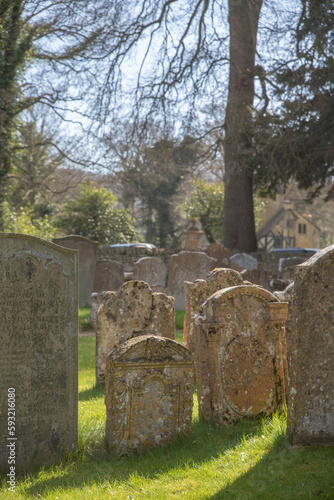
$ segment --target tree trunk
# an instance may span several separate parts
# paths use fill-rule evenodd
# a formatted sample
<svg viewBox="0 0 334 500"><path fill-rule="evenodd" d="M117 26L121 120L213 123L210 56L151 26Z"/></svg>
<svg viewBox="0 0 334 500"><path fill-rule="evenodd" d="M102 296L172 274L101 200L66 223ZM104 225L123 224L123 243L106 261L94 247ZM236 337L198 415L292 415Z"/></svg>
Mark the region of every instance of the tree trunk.
<svg viewBox="0 0 334 500"><path fill-rule="evenodd" d="M256 251L257 245L256 241L253 202L253 173L247 166L252 137L251 129L252 110L254 95L254 70L257 32L259 16L263 0L229 0L230 48L230 60L229 93L226 114L225 155L225 177L224 220L224 247L232 249L237 249L242 252L248 252Z"/></svg>

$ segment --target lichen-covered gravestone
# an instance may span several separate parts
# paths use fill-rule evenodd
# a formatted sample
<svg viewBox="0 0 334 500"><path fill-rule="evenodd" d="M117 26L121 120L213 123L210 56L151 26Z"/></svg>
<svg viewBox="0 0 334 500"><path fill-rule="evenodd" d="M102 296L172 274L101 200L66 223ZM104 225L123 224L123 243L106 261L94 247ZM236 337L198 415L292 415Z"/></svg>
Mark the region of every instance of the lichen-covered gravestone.
<svg viewBox="0 0 334 500"><path fill-rule="evenodd" d="M190 352L180 344L169 339L153 336L142 336L127 341L118 348L108 357L107 364L105 399L107 416L106 423L106 435L109 446L123 455L133 450L147 450L157 445L167 444L178 437L191 432L193 397L193 384L194 380L193 365Z"/></svg>
<svg viewBox="0 0 334 500"><path fill-rule="evenodd" d="M288 401L288 429L294 445L318 445L323 444L334 445L334 297L334 244L317 253L304 263L295 268L295 280L296 328L291 331L291 364L296 369L289 372L290 378L290 391Z"/></svg>
<svg viewBox="0 0 334 500"><path fill-rule="evenodd" d="M184 281L194 281L197 279L204 279L211 270L215 268L216 260L202 252L188 251L183 251L178 254L172 255L170 259L168 282L168 293L175 298L175 308L181 310L185 310L185 292Z"/></svg>
<svg viewBox="0 0 334 500"><path fill-rule="evenodd" d="M174 298L160 293L153 293L148 284L142 281L137 280L124 283L117 293L113 292L104 293L97 315L96 366L96 383L103 383L105 378L106 361L109 354L122 343L132 338L147 334L162 336L171 339L175 339L175 313Z"/></svg>
<svg viewBox="0 0 334 500"><path fill-rule="evenodd" d="M198 354L202 364L201 373L208 374L205 379L197 377L197 385L199 393L199 412L201 417L221 423L238 421L245 417L254 417L264 414L270 415L277 407L281 410L286 401L286 351L284 323L287 315L287 304L281 302L269 292L257 286L251 285L242 285L221 290L212 295L201 307L197 316L203 341L194 347L203 351Z"/></svg>
<svg viewBox="0 0 334 500"><path fill-rule="evenodd" d="M0 421L1 469L9 470L9 466L15 467L15 472L27 472L36 466L53 464L77 449L78 388L78 252L33 237L7 233L0 235L0 301L1 307L0 324Z"/></svg>

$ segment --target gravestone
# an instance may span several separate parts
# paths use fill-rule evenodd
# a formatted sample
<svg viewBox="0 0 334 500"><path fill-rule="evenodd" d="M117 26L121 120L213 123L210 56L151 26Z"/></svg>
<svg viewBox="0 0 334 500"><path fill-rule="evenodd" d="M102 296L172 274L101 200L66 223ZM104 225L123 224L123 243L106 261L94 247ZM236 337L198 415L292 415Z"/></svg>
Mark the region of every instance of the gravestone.
<svg viewBox="0 0 334 500"><path fill-rule="evenodd" d="M201 305L212 295L219 290L229 287L244 284L244 282L240 274L236 271L232 269L219 268L210 272L204 280L197 280L194 282L185 281L185 315L184 322L183 343L195 356L195 344L200 341L200 337L197 324L194 318L198 312ZM201 369L195 358L195 368Z"/></svg>
<svg viewBox="0 0 334 500"><path fill-rule="evenodd" d="M210 243L205 247L204 251L208 256L213 258L216 259L216 267L219 268L226 268L230 267L230 250L225 248L223 245L216 243Z"/></svg>
<svg viewBox="0 0 334 500"><path fill-rule="evenodd" d="M230 259L231 265L231 267L235 266L236 270L240 271L244 269L249 270L254 270L258 269L258 263L257 259L246 253L238 253L233 255Z"/></svg>
<svg viewBox="0 0 334 500"><path fill-rule="evenodd" d="M95 274L94 288L94 292L111 291L117 291L124 282L124 269L123 264L120 263L111 259L105 259L99 258L97 262Z"/></svg>
<svg viewBox="0 0 334 500"><path fill-rule="evenodd" d="M90 323L94 331L96 331L97 327L97 313L102 301L103 296L107 293L107 291L103 291L101 292L94 292L91 294L90 303Z"/></svg>
<svg viewBox="0 0 334 500"><path fill-rule="evenodd" d="M155 286L166 287L167 272L167 268L163 260L159 258L155 257L143 257L134 264L133 277L134 280L139 280L143 281L147 283L151 286Z"/></svg>
<svg viewBox="0 0 334 500"><path fill-rule="evenodd" d="M78 252L26 235L3 233L0 237L0 301L1 307L0 354L1 358L0 367L0 468L9 471L8 453L16 472L26 472L41 464L48 466L59 461L69 453L77 450L78 393Z"/></svg>
<svg viewBox="0 0 334 500"><path fill-rule="evenodd" d="M63 247L73 249L79 250L79 307L89 307L90 301L90 296L93 291L95 276L98 251L98 243L92 241L84 237L75 235L71 235L61 238L54 238L53 242Z"/></svg>
<svg viewBox="0 0 334 500"><path fill-rule="evenodd" d="M187 251L183 251L178 254L172 255L170 259L168 282L168 293L175 298L175 307L179 310L185 310L185 292L184 281L194 281L197 279L204 279L211 270L215 268L216 261L203 252Z"/></svg>
<svg viewBox="0 0 334 500"><path fill-rule="evenodd" d="M132 338L146 334L152 334L172 339L175 339L175 313L174 298L158 293L153 293L148 284L138 280L124 283L117 293L108 291L103 297L97 315L96 364L96 383L103 383L105 379L106 360L109 354L122 343Z"/></svg>
<svg viewBox="0 0 334 500"><path fill-rule="evenodd" d="M126 454L134 450L147 450L157 445L164 445L183 435L191 433L194 377L193 370L193 364L190 352L180 344L172 340L155 336L140 336L124 343L109 356L107 362L105 400L107 417L106 422L106 435L109 446L121 454Z"/></svg>
<svg viewBox="0 0 334 500"><path fill-rule="evenodd" d="M294 445L334 445L334 298L334 244L320 251L302 264L297 266L295 272L296 328L292 331L291 346L291 363L296 369L290 373L290 390L288 402L288 429Z"/></svg>
<svg viewBox="0 0 334 500"><path fill-rule="evenodd" d="M287 375L285 333L284 327L287 311L287 304L279 302L273 294L255 285L241 285L217 291L202 305L196 318L199 324L202 340L194 347L202 351L197 354L202 366L200 374L204 374L205 378L197 378L199 413L204 418L215 421L219 424L237 421L247 417L256 417L262 414L270 415L277 407L281 411L286 401L285 387Z"/></svg>

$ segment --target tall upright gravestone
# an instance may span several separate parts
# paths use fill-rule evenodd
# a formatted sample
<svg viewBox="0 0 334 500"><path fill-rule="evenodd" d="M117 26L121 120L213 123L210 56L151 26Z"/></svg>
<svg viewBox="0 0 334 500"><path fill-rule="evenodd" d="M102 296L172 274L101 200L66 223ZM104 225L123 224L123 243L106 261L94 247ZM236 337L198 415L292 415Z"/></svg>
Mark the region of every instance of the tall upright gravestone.
<svg viewBox="0 0 334 500"><path fill-rule="evenodd" d="M304 263L296 267L295 276L295 291L296 325L291 332L291 353L290 366L295 368L289 372L290 380L290 390L288 402L288 429L294 445L318 445L323 444L334 445L334 307L334 244L317 253Z"/></svg>
<svg viewBox="0 0 334 500"><path fill-rule="evenodd" d="M34 237L16 234L2 233L0 237L0 302L1 306L0 329L0 469L8 473L26 472L36 466L53 464L77 448L78 388L78 252Z"/></svg>

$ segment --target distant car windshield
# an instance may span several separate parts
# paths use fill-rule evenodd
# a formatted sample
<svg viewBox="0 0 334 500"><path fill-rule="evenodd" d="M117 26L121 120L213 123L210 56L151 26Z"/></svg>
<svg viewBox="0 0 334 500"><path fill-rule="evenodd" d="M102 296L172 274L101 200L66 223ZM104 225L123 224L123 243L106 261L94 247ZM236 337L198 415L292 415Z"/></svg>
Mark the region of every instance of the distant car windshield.
<svg viewBox="0 0 334 500"><path fill-rule="evenodd" d="M269 253L279 252L279 253L283 252L298 253L316 253L320 250L318 249L310 248L290 247L291 248L287 247L283 248L275 248L271 250L270 251Z"/></svg>
<svg viewBox="0 0 334 500"><path fill-rule="evenodd" d="M145 247L151 249L155 249L156 247L155 245L146 243L129 243L127 244L117 244L109 245L110 248L117 247Z"/></svg>

